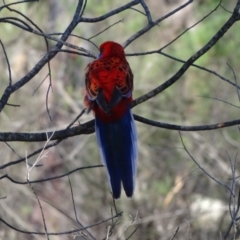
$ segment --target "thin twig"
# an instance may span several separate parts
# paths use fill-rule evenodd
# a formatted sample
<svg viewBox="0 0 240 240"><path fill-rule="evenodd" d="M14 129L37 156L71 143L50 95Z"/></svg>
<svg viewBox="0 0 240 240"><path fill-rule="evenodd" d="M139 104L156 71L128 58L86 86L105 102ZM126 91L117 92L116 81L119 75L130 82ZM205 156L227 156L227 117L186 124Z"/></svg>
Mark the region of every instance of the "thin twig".
<svg viewBox="0 0 240 240"><path fill-rule="evenodd" d="M180 139L184 149L188 155L199 168L203 173L215 182L222 186L230 191L230 192L234 197L234 193L233 193L231 188L225 184L221 182L208 173L205 169L201 167L201 166L190 153L186 147L182 138L181 132L179 130L179 133Z"/></svg>
<svg viewBox="0 0 240 240"><path fill-rule="evenodd" d="M37 2L40 0L22 0L24 1L19 1L7 4L6 5L4 0L4 5L0 7L0 11L3 9L8 7L12 5L15 5L23 3L32 2Z"/></svg>
<svg viewBox="0 0 240 240"><path fill-rule="evenodd" d="M95 168L104 167L103 165L92 165L94 166L79 167L72 170L63 174L51 177L39 179L29 181L31 184L36 183L40 183L53 180L62 178L70 175L75 172L83 170ZM16 184L20 184L23 185L28 184L28 181L19 181L14 179L7 174L3 174L5 175L0 176L0 180L6 178L12 182ZM29 163L28 165L30 165ZM35 166L36 168L36 165Z"/></svg>
<svg viewBox="0 0 240 240"><path fill-rule="evenodd" d="M38 204L40 208L41 213L43 221L44 228L47 239L50 240L49 235L47 229L45 218L41 203L40 202L40 201L37 194L36 193L33 187L29 181L28 179L29 186L31 187L31 188L38 202Z"/></svg>
<svg viewBox="0 0 240 240"><path fill-rule="evenodd" d="M80 36L79 36L75 34L71 34L69 35L77 38L82 39L86 41L91 43L92 45L98 49L98 46L92 41L87 38ZM50 36L57 35L61 35L64 33L49 33L48 35ZM86 54L84 55L83 53L77 52L80 56L81 55L89 57L94 57L89 55L90 54Z"/></svg>
<svg viewBox="0 0 240 240"><path fill-rule="evenodd" d="M170 240L173 240L176 236L179 230L179 225L175 231L174 235L172 236Z"/></svg>
<svg viewBox="0 0 240 240"><path fill-rule="evenodd" d="M121 22L121 23L125 20L123 19L120 20L115 22L104 29L96 34L89 38L87 39L90 40L98 36L109 29L118 24Z"/></svg>
<svg viewBox="0 0 240 240"><path fill-rule="evenodd" d="M218 9L222 1L223 0L221 0L213 10L211 11L205 16L194 24L187 28L180 34L175 38L164 46L159 49L158 51L161 52L161 51L169 46L182 36L191 29L198 25L198 24L202 22L210 16L214 12Z"/></svg>
<svg viewBox="0 0 240 240"><path fill-rule="evenodd" d="M114 218L117 218L122 215L122 213L118 213L120 214L114 216L98 222L94 224L88 226L84 228L83 230L83 228L72 230L60 232L56 232L56 233L53 232L49 233L48 231L48 235L66 235L74 233L81 231L85 230L84 229L88 229L102 224L111 220ZM10 228L18 232L19 232L27 234L43 235L47 234L44 232L38 232L32 231L32 232L19 229L13 226L0 217L0 221Z"/></svg>
<svg viewBox="0 0 240 240"><path fill-rule="evenodd" d="M33 92L32 96L35 96L33 95L37 92L41 85L42 85L49 75L48 73L46 76L41 82L38 86Z"/></svg>
<svg viewBox="0 0 240 240"><path fill-rule="evenodd" d="M238 86L236 76L234 69L230 66L231 65L227 63L228 66L231 70L233 74L235 83L235 86ZM238 99L240 103L240 95L239 90L240 89L236 88Z"/></svg>
<svg viewBox="0 0 240 240"><path fill-rule="evenodd" d="M143 12L133 7L128 8L130 9L140 13L145 16L147 15Z"/></svg>
<svg viewBox="0 0 240 240"><path fill-rule="evenodd" d="M180 62L185 64L187 62L183 60L175 57L166 53L158 51L160 49L156 50L144 52L128 54L125 55L132 57L130 56L142 56L152 54L160 54L175 61ZM210 73L216 76L222 80L225 81L233 86L238 88L239 90L240 88L240 86L237 85L228 79L216 72L207 68L201 66L196 64L191 64L191 67L195 67L199 69Z"/></svg>
<svg viewBox="0 0 240 240"><path fill-rule="evenodd" d="M6 142L4 142L11 150L11 151L17 155L18 157L23 158L10 146L11 145Z"/></svg>
<svg viewBox="0 0 240 240"><path fill-rule="evenodd" d="M50 89L52 89L52 86L51 81L48 86L47 92L46 95L46 101L45 101L47 113L50 120L51 121L52 121L52 117L51 117L49 108L48 103Z"/></svg>
<svg viewBox="0 0 240 240"><path fill-rule="evenodd" d="M153 22L151 14L147 5L144 0L140 0L140 4L141 4L146 14L148 21L149 24L152 24Z"/></svg>
<svg viewBox="0 0 240 240"><path fill-rule="evenodd" d="M21 105L15 104L6 103L6 106L17 107L21 107Z"/></svg>
<svg viewBox="0 0 240 240"><path fill-rule="evenodd" d="M222 102L231 106L238 108L240 108L240 106L235 105L231 103L218 98L205 96L195 96L197 97L206 98L214 100L221 102Z"/></svg>
<svg viewBox="0 0 240 240"><path fill-rule="evenodd" d="M9 76L9 86L13 85L12 84L12 79L11 68L7 54L3 43L2 42L0 38L0 43L2 47L5 57L7 64Z"/></svg>
<svg viewBox="0 0 240 240"><path fill-rule="evenodd" d="M84 228L84 226L79 220L77 214L76 207L74 199L73 191L71 183L70 177L68 174L68 179L71 192L71 195L73 206L75 217L76 220L79 225L83 228ZM95 239L87 229L85 229L87 236L88 236L94 240Z"/></svg>
<svg viewBox="0 0 240 240"><path fill-rule="evenodd" d="M138 229L139 227L138 225L134 230L126 239L127 240L131 238L135 233Z"/></svg>

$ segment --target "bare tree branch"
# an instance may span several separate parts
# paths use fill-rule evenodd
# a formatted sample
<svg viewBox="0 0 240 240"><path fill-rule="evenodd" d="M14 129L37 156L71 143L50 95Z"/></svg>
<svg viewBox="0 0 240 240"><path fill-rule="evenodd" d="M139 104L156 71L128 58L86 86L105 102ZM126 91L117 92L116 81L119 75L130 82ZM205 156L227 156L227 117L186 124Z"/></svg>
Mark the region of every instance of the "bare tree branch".
<svg viewBox="0 0 240 240"><path fill-rule="evenodd" d="M47 137L53 134L51 140L62 140L71 137L84 134L90 134L94 133L94 120L90 121L75 127L70 128L66 128L66 129L53 132L48 132L46 137L46 132L39 133L9 132L0 132L0 142L12 142L16 141L33 142L46 141ZM207 125L189 126L185 126L172 124L151 120L138 115L134 114L134 118L135 120L148 125L161 128L178 131L203 131L214 130L227 127L239 125L240 123L240 119Z"/></svg>
<svg viewBox="0 0 240 240"><path fill-rule="evenodd" d="M0 180L5 178L16 184L25 185L29 183L33 184L35 183L39 183L53 180L62 178L70 175L75 172L82 170L96 168L103 167L103 165L96 165L92 166L80 167L74 169L74 170L68 172L57 176L51 177L40 179L28 181L22 181L16 180L11 177L7 174L0 176Z"/></svg>
<svg viewBox="0 0 240 240"><path fill-rule="evenodd" d="M49 237L50 235L55 235L53 236L62 235L66 235L74 233L88 229L99 225L109 221L113 219L118 218L123 214L121 213L118 214L114 216L98 222L94 224L90 225L86 227L73 230L71 230L60 232L48 232ZM0 221L10 228L18 232L28 234L41 235L45 235L45 232L38 232L34 231L30 232L31 231L25 231L17 228L11 225L3 219L0 216Z"/></svg>
<svg viewBox="0 0 240 240"><path fill-rule="evenodd" d="M193 2L193 0L189 0L184 4L180 6L174 10L162 17L153 22L149 22L147 26L143 28L128 39L123 45L125 48L131 43L141 36L147 32L152 28L157 25L162 21L173 15L177 12L181 10L186 7Z"/></svg>
<svg viewBox="0 0 240 240"><path fill-rule="evenodd" d="M180 79L180 78L187 70L191 65L193 63L204 54L214 46L218 41L231 27L236 21L240 20L240 16L235 10L233 14L223 26L213 37L206 45L190 57L182 67L173 76L158 87L154 89L148 93L134 100L132 104L133 107L139 104L144 102L160 93L169 87L173 84Z"/></svg>
<svg viewBox="0 0 240 240"><path fill-rule="evenodd" d="M30 70L28 74L11 86L8 86L5 90L0 100L0 112L2 111L12 93L13 93L30 81L42 68L45 64L53 58L57 53L55 50L62 48L63 44L61 43L57 43L53 49L54 51L51 51L45 54L42 59L38 62L32 70ZM79 0L78 3L74 16L72 21L66 29L61 38L61 41L65 41L78 24L78 20L81 9L83 5L83 1Z"/></svg>

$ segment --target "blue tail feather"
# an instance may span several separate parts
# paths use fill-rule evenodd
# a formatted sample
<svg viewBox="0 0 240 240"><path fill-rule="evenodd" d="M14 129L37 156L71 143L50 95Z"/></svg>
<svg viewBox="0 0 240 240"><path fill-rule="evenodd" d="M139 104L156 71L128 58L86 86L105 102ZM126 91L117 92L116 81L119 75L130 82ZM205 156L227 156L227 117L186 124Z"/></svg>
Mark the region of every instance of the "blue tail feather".
<svg viewBox="0 0 240 240"><path fill-rule="evenodd" d="M114 198L119 198L121 194L121 181L125 192L128 197L132 196L134 191L136 174L138 149L137 151L137 134L134 120L130 109L128 109L123 117L119 120L115 122L111 123L106 123L96 117L95 124L98 145L100 150L101 156L103 163L106 167L108 175L109 180Z"/></svg>

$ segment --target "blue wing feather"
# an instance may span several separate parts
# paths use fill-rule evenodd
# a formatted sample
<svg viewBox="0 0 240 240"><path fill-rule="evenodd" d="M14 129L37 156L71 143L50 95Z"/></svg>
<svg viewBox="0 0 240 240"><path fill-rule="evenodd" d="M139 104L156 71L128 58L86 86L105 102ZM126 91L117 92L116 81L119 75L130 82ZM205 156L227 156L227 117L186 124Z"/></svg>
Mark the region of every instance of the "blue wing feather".
<svg viewBox="0 0 240 240"><path fill-rule="evenodd" d="M95 125L98 145L100 150L101 156L102 161L105 166L107 170L108 177L114 198L119 198L121 194L121 181L125 192L128 197L132 196L134 191L137 165L138 150L137 145L137 133L135 123L130 109L128 108L126 112L123 117L119 120L115 122L111 123L106 123L101 120L96 116Z"/></svg>

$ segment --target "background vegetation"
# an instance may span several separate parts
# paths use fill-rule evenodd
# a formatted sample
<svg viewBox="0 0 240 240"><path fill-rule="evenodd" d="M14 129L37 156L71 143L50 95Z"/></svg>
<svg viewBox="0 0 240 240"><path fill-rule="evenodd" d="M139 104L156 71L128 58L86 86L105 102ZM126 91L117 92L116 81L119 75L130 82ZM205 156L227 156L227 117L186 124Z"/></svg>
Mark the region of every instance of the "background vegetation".
<svg viewBox="0 0 240 240"><path fill-rule="evenodd" d="M90 135L92 124L84 134L75 134L44 151L40 162L41 166L33 168L30 173L24 160L16 164L10 163L18 159L25 159L27 155L45 146L46 141L10 141L2 132L8 132L8 137L20 132L41 133L65 129L83 111L84 81L84 68L98 54L98 50L92 43L98 46L104 41L111 40L124 44L128 60L134 73L134 99L137 99L165 82L175 74L184 64L178 60L185 61L205 45L220 29L231 16L238 1L234 0L197 0L193 1L171 0L158 1L154 0L145 0L130 8L97 22L79 22L66 42L88 51L74 50L87 56L78 55L71 52L60 52L50 60L50 72L47 64L25 84L10 96L7 104L17 104L21 107L5 105L0 114L1 137L0 150L0 239L130 239L226 239L238 239L238 213L239 169L239 122L232 122L231 127L215 126L213 130L180 132L172 129L160 128L137 122L139 141L139 158L136 190L133 199L127 199L124 195L114 203L111 196L104 168L98 166L101 164L94 133ZM176 124L182 126L202 126L239 119L239 93L236 84L239 77L240 40L239 35L239 22L235 22L218 42L194 63L206 69L201 69L191 66L177 82L159 94L142 103L137 100L133 112L138 115L162 123ZM3 97L9 84L9 65L11 69L12 84L16 83L30 72L56 43L50 37L59 39L73 18L78 1L69 0L27 1L18 4L10 5L10 9L3 5L14 2L5 0L0 3L0 37L2 44L0 59L0 95ZM92 0L86 2L86 7L82 17L90 19L103 15L128 3L128 1ZM187 2L188 5L170 16L130 43L129 39L149 23L144 10L149 9L153 22ZM41 32L24 17L25 15L46 34L49 47L47 51L45 39L31 31L27 31L9 22L10 20L25 26L17 18L29 24L36 31ZM41 209L36 197L40 200L48 233L56 233L82 229L73 233L58 236L19 233L18 229L30 232L45 232ZM92 114L84 114L72 127L79 127L93 118ZM28 173L30 181L49 178L66 174L62 177L54 180L29 184L26 180ZM33 164L39 157L39 153L27 158L29 164ZM97 167L82 169L69 174L73 169L90 166ZM140 55L136 54L162 49L156 53ZM185 33L171 44L167 45L183 32ZM63 46L63 50L72 50L67 46ZM4 49L10 62L8 66ZM235 226L228 233L231 223ZM74 213L74 205L78 218L78 222Z"/></svg>

